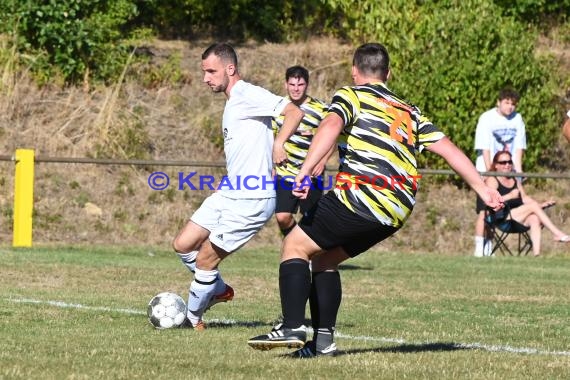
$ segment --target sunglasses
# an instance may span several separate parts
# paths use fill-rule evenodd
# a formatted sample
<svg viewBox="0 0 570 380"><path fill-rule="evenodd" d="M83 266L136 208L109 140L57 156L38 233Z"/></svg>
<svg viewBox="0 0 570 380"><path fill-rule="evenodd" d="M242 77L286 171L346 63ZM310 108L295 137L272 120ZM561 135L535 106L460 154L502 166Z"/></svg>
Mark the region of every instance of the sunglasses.
<svg viewBox="0 0 570 380"><path fill-rule="evenodd" d="M506 160L504 161L497 161L496 164L504 165L508 164L512 165L513 163L513 161L511 160Z"/></svg>

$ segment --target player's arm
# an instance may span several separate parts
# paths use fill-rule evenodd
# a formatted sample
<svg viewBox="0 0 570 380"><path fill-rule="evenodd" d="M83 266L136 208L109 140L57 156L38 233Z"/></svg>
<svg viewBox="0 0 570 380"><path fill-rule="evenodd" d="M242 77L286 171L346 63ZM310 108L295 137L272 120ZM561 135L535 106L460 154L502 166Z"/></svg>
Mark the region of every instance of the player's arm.
<svg viewBox="0 0 570 380"><path fill-rule="evenodd" d="M296 185L295 186L294 194L301 197L303 192L301 186L305 178L311 176L316 166L329 154L336 144L337 139L344 127L342 118L336 114L331 112L323 119L318 128L317 132L312 141L306 158L295 181Z"/></svg>
<svg viewBox="0 0 570 380"><path fill-rule="evenodd" d="M294 134L298 127L304 116L304 112L297 106L291 102L286 105L281 113L284 117L283 123L277 135L274 140L273 151L273 163L277 165L284 164L287 160L287 155L284 148L285 142Z"/></svg>
<svg viewBox="0 0 570 380"><path fill-rule="evenodd" d="M317 164L313 169L311 173L312 176L321 176L324 171L326 167L326 165L329 159L335 151L337 146L333 145L327 153Z"/></svg>
<svg viewBox="0 0 570 380"><path fill-rule="evenodd" d="M450 167L465 180L470 187L477 193L487 206L497 210L504 206L502 197L497 190L485 184L475 167L470 160L456 145L451 142L447 136L440 140L426 147L427 150L437 154L444 158Z"/></svg>

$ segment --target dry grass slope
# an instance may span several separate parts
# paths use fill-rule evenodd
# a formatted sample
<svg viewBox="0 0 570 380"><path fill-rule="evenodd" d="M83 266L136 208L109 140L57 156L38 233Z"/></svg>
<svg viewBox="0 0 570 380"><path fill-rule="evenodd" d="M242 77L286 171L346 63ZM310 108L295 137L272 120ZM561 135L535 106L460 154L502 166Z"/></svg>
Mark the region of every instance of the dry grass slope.
<svg viewBox="0 0 570 380"><path fill-rule="evenodd" d="M223 161L223 153L217 144L224 96L212 94L201 82L200 55L209 42L199 41L190 43L157 41L149 50L154 64L159 70L174 57L180 57L182 82L171 86L165 81L143 86L128 75L112 87L76 88L36 88L26 73L16 76L12 69L17 60L2 68L2 95L0 99L0 155L10 155L18 148L34 148L37 155L59 157L94 157L141 158L161 160ZM101 165L38 163L36 169L34 230L34 244L70 243L87 244L169 245L175 233L208 192L170 189L160 192L152 191L146 183L150 172L160 170L175 178L178 172L221 175L221 171L207 168L105 166ZM353 47L331 39L315 39L306 42L286 45L266 44L249 44L238 47L241 70L246 79L282 94L283 70L293 64L303 64L312 71L310 93L328 101L334 89L350 82L349 63ZM420 190L419 204L407 226L378 249L400 251L439 252L447 254L471 254L474 194L445 184ZM13 162L0 162L2 173L0 180L0 242L10 245L12 229ZM539 195L544 191L560 203L552 212L555 222L570 231L567 183L552 182L531 191ZM280 238L273 220L252 243L278 245ZM549 242L549 233L545 232L545 253L558 254L569 250ZM563 154L569 151L561 145Z"/></svg>

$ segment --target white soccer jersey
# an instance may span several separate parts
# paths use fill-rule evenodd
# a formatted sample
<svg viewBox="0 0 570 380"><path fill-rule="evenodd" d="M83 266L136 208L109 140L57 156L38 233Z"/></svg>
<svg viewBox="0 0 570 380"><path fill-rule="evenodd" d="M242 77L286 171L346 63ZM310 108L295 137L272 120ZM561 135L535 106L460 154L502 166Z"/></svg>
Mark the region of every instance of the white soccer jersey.
<svg viewBox="0 0 570 380"><path fill-rule="evenodd" d="M479 118L476 130L475 143L475 149L477 153L476 167L479 172L485 172L486 170L482 150L487 149L490 151L490 159L492 160L497 151L506 150L513 154L513 159L516 159L514 154L516 150L520 149L524 150L527 148L525 126L522 116L517 111L508 117L502 116L495 107L483 113Z"/></svg>
<svg viewBox="0 0 570 380"><path fill-rule="evenodd" d="M222 123L227 170L228 181L220 183L219 191L226 197L238 199L249 198L268 198L275 197L275 187L271 184L272 174L272 150L273 144L272 117L277 117L290 101L283 97L276 95L261 87L240 80L231 89L229 98L225 106Z"/></svg>

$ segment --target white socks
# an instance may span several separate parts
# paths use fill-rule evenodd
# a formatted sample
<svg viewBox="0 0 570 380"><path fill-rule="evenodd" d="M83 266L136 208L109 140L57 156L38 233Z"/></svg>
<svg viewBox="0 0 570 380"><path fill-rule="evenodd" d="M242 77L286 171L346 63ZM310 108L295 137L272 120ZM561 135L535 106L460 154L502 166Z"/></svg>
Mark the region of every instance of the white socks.
<svg viewBox="0 0 570 380"><path fill-rule="evenodd" d="M210 301L215 295L223 292L226 286L217 269L209 271L196 268L194 279L190 286L187 307L187 316L194 327L202 318L204 312Z"/></svg>
<svg viewBox="0 0 570 380"><path fill-rule="evenodd" d="M192 251L188 253L178 253L179 256L183 264L193 273L195 272L196 266L196 258L198 253L197 249L196 251Z"/></svg>

